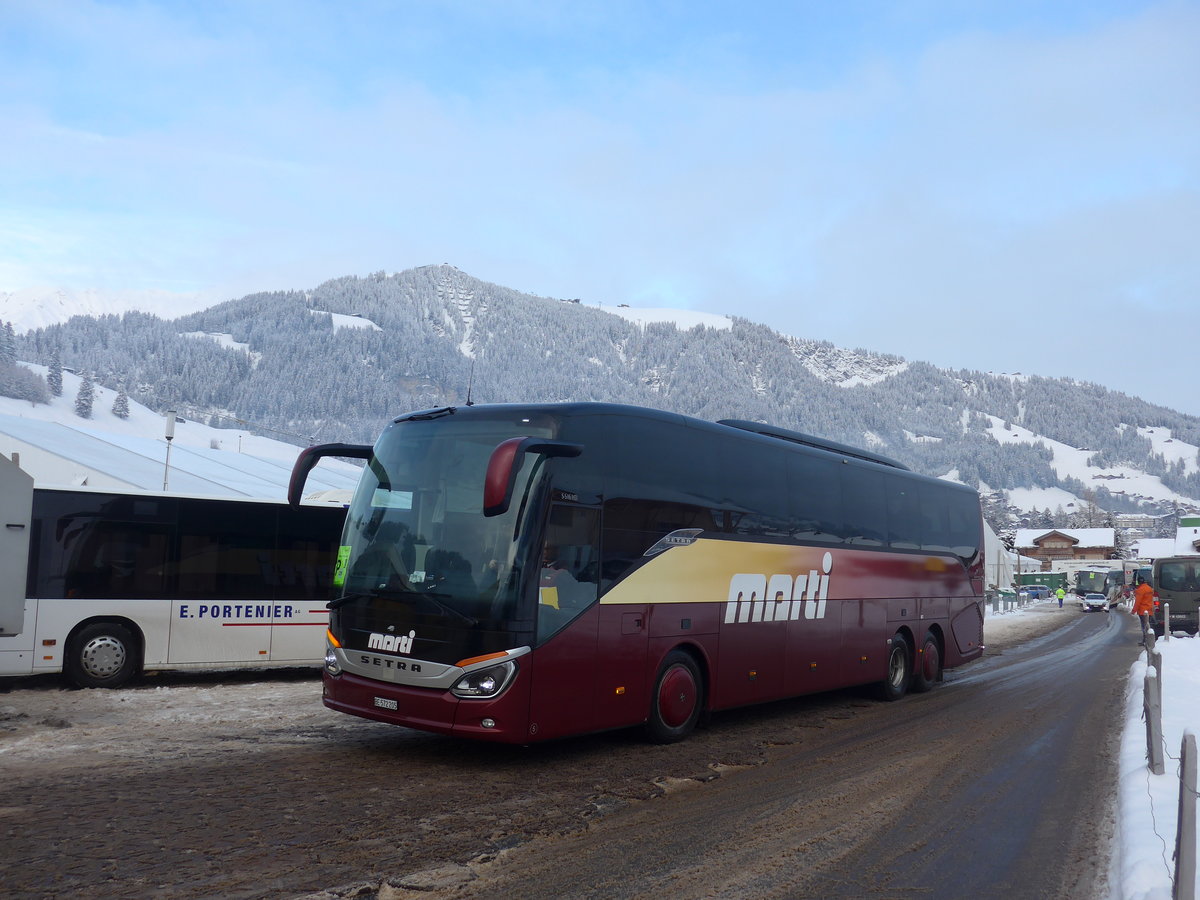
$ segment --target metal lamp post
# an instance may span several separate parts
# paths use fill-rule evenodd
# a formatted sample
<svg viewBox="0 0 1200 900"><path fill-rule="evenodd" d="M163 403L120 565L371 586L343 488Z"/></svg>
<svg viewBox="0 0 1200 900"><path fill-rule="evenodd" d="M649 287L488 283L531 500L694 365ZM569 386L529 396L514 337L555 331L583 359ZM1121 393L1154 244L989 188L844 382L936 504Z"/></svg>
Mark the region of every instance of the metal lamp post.
<svg viewBox="0 0 1200 900"><path fill-rule="evenodd" d="M168 486L169 464L171 447L171 443L173 439L176 416L176 410L166 410L165 438L167 445L166 455L164 468L163 491L166 491Z"/></svg>

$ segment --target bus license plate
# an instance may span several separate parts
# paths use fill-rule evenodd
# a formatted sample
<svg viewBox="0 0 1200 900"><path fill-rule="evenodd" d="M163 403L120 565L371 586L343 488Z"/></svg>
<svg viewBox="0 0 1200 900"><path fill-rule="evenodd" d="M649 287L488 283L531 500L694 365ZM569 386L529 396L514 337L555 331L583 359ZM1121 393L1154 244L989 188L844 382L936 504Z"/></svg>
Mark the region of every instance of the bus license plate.
<svg viewBox="0 0 1200 900"><path fill-rule="evenodd" d="M378 696L374 698L374 705L377 707L392 710L398 710L398 701L394 699L383 698Z"/></svg>

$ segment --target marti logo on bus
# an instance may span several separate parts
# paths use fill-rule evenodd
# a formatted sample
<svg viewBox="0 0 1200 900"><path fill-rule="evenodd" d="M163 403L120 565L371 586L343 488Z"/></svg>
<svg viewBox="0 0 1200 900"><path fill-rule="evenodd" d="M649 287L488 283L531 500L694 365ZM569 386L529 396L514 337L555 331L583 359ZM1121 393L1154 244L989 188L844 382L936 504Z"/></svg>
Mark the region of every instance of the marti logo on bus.
<svg viewBox="0 0 1200 900"><path fill-rule="evenodd" d="M368 640L368 649L403 654L411 654L412 646L416 633L414 629L406 635L387 635L380 633L370 633Z"/></svg>
<svg viewBox="0 0 1200 900"><path fill-rule="evenodd" d="M769 578L764 574L740 573L731 576L724 618L724 624L797 620L801 618L812 619L824 618L832 563L832 553L826 552L823 557L820 572L814 569L806 575L773 574Z"/></svg>
<svg viewBox="0 0 1200 900"><path fill-rule="evenodd" d="M794 577L784 572L769 576L757 573L738 573L731 576L724 618L724 624L736 624L824 618L832 564L832 554L827 552L822 558L821 571L815 570ZM371 633L368 639L368 649L406 655L411 653L416 634L413 629L406 635Z"/></svg>

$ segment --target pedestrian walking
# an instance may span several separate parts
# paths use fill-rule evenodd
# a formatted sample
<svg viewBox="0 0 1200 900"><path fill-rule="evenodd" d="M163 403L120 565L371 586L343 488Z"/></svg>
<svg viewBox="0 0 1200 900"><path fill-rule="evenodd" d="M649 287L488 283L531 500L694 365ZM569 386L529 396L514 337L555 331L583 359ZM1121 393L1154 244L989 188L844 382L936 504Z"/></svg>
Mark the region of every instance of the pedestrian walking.
<svg viewBox="0 0 1200 900"><path fill-rule="evenodd" d="M1149 620L1154 608L1154 590L1148 582L1141 582L1134 592L1134 600L1131 613L1140 617L1142 633L1142 645L1146 645L1149 626Z"/></svg>
<svg viewBox="0 0 1200 900"><path fill-rule="evenodd" d="M1058 604L1059 608L1063 607L1066 591L1061 587L1055 592L1058 600Z"/></svg>

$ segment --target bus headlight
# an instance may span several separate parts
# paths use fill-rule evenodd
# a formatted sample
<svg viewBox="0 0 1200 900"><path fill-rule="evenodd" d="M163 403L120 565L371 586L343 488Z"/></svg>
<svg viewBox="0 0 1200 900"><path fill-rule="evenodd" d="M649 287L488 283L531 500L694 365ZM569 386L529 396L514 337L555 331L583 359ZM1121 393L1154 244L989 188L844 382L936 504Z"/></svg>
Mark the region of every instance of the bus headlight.
<svg viewBox="0 0 1200 900"><path fill-rule="evenodd" d="M516 661L506 661L501 664L484 668L467 673L455 684L451 691L454 696L466 699L488 699L499 695L511 682L517 671Z"/></svg>
<svg viewBox="0 0 1200 900"><path fill-rule="evenodd" d="M324 668L327 673L334 676L341 674L342 670L335 651L333 648L327 648L324 660Z"/></svg>

